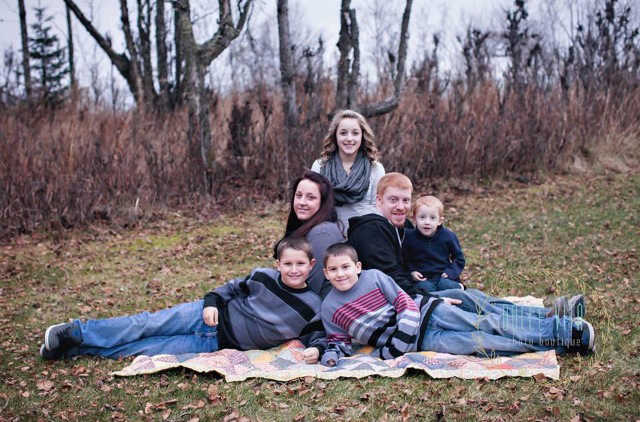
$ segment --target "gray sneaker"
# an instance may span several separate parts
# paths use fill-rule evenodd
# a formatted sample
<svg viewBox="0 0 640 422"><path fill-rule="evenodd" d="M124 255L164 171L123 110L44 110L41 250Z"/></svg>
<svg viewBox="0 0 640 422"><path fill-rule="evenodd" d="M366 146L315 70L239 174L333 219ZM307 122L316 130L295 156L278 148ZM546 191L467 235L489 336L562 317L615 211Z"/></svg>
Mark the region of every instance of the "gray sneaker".
<svg viewBox="0 0 640 422"><path fill-rule="evenodd" d="M63 355L61 351L57 350L58 351L50 351L46 349L45 344L41 344L39 351L39 353L42 359L47 360L56 360L60 359Z"/></svg>
<svg viewBox="0 0 640 422"><path fill-rule="evenodd" d="M582 355L588 355L596 351L595 338L595 332L592 324L581 318L575 318L572 323L572 342L567 349L571 352L576 352Z"/></svg>
<svg viewBox="0 0 640 422"><path fill-rule="evenodd" d="M79 344L80 342L72 336L73 323L62 323L48 327L44 336L44 348L50 352L54 352L63 351L71 346Z"/></svg>
<svg viewBox="0 0 640 422"><path fill-rule="evenodd" d="M559 317L568 316L572 318L583 318L586 314L586 308L584 295L575 295L570 298L567 296L558 297L554 302L550 312L547 315L547 317L557 316Z"/></svg>
<svg viewBox="0 0 640 422"><path fill-rule="evenodd" d="M573 318L584 318L586 315L586 308L585 299L584 295L580 294L579 295L575 295L568 299L568 309L570 309L571 314L569 315Z"/></svg>

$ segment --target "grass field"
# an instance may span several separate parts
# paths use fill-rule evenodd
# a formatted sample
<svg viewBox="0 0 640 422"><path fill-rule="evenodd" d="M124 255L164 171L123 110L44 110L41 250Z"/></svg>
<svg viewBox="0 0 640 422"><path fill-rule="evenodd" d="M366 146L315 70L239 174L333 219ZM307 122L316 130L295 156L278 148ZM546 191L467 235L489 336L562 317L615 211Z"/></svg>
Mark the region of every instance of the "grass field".
<svg viewBox="0 0 640 422"><path fill-rule="evenodd" d="M45 327L72 318L101 318L145 310L155 310L184 301L195 300L214 287L255 267L271 265L271 245L281 234L285 216L284 207L273 206L252 214L204 219L188 218L174 212L132 231L119 231L106 227L92 227L81 232L70 232L55 241L43 235L24 236L0 247L0 420L238 420L415 420L640 420L640 287L639 283L640 215L640 175L560 176L542 184L483 189L463 197L451 196L447 205L447 225L458 233L467 258L466 276L471 287L478 287L494 295L533 295L546 297L573 292L587 293L587 319L596 326L598 350L592 357L560 356L561 379L507 378L494 381L449 379L437 381L417 371L398 379L373 378L331 381L308 379L284 383L260 380L226 384L218 376L179 370L148 376L117 378L109 374L128 363L89 357L48 363L37 356Z"/></svg>

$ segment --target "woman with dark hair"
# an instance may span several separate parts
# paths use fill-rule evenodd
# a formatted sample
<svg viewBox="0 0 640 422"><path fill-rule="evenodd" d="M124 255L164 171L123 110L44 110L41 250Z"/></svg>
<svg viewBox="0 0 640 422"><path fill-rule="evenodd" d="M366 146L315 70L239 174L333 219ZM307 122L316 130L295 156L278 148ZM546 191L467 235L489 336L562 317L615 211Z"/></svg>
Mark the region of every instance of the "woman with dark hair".
<svg viewBox="0 0 640 422"><path fill-rule="evenodd" d="M326 249L332 244L344 241L343 230L338 221L334 203L334 193L331 184L324 176L312 171L306 171L302 176L294 181L290 203L290 210L283 239L290 237L303 237L310 243L316 263L309 276L308 283L311 289L323 297L327 294L331 287L324 277L322 266ZM278 245L280 241L274 246L274 253Z"/></svg>

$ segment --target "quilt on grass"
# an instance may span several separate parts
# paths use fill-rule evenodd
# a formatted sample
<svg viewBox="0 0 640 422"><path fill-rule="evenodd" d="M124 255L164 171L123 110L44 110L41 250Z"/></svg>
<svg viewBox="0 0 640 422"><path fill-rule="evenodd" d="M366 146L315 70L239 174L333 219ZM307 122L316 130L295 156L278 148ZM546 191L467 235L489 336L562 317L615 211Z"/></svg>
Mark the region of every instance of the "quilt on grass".
<svg viewBox="0 0 640 422"><path fill-rule="evenodd" d="M559 366L554 351L529 353L508 357L487 357L465 356L431 352L419 352L409 353L394 359L384 360L367 355L372 349L368 346L362 347L357 355L341 360L337 366L330 368L318 364L314 365L305 364L302 358L303 344L297 340L292 340L276 348L265 350L240 351L231 349L226 349L210 353L171 355L139 356L123 369L113 375L128 376L154 373L173 368L185 367L198 372L215 372L223 376L227 382L244 380L250 378L263 378L281 381L286 381L304 377L316 377L322 379L335 379L341 377L349 377L360 378L375 375L395 378L404 375L410 368L424 371L433 378L443 378L456 377L465 379L476 378L496 379L507 376L515 376L526 377L540 374L553 379L559 379ZM518 298L518 302L541 306L541 300L537 301L532 297Z"/></svg>

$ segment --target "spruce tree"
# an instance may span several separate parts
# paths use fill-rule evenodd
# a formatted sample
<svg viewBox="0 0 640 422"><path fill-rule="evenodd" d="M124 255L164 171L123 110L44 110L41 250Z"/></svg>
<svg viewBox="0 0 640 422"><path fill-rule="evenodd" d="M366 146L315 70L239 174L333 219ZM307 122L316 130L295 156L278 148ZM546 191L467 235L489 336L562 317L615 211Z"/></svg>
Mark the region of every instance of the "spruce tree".
<svg viewBox="0 0 640 422"><path fill-rule="evenodd" d="M53 16L45 16L45 7L34 7L36 21L31 25L33 37L29 37L29 48L31 59L33 73L34 93L39 96L49 105L54 106L59 104L63 99L68 86L67 75L69 71L65 58L65 49L60 47L58 36L51 33L52 28L50 23Z"/></svg>

